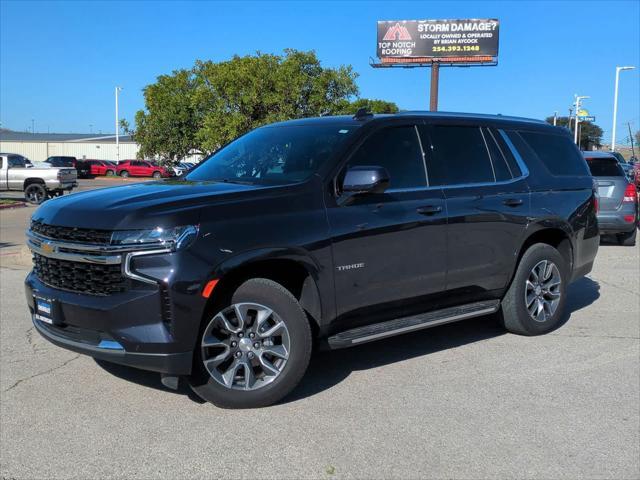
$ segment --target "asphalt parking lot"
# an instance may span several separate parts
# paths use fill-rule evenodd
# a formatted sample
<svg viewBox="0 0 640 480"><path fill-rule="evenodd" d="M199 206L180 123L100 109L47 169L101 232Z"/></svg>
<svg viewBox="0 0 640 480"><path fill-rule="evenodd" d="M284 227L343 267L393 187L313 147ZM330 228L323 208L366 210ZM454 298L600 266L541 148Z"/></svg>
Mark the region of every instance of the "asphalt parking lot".
<svg viewBox="0 0 640 480"><path fill-rule="evenodd" d="M25 303L22 282L28 270L26 262L6 254L17 250L32 207L0 212L0 321L0 478L193 478L197 477L270 478L640 478L640 247L601 246L593 273L570 286L566 323L556 331L542 337L522 337L505 333L491 317L470 320L341 351L316 354L302 384L288 399L276 406L257 410L229 411L199 402L185 387L176 392L163 389L158 375L96 361L51 345L34 332Z"/></svg>

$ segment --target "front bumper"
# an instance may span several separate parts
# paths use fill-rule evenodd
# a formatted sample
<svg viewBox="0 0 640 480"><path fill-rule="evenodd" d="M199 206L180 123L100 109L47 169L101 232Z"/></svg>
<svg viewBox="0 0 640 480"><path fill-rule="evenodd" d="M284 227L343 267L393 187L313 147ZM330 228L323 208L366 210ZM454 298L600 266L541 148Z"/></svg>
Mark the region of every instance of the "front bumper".
<svg viewBox="0 0 640 480"><path fill-rule="evenodd" d="M160 291L156 288L143 288L101 297L65 291L47 286L32 271L25 280L26 300L36 329L44 338L61 347L107 361L171 375L187 375L192 371L192 350L186 351L174 335L173 327L162 316ZM36 318L35 296L52 300L54 306L56 323L48 324Z"/></svg>

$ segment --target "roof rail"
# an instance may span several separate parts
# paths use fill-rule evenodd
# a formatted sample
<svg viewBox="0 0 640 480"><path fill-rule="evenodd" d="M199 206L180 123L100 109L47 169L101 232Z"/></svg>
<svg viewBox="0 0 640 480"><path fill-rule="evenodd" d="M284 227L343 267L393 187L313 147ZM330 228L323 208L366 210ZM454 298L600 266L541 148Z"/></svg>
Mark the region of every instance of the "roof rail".
<svg viewBox="0 0 640 480"><path fill-rule="evenodd" d="M365 107L357 110L357 111L353 117L354 120L363 120L368 119L373 117L373 113L372 113Z"/></svg>

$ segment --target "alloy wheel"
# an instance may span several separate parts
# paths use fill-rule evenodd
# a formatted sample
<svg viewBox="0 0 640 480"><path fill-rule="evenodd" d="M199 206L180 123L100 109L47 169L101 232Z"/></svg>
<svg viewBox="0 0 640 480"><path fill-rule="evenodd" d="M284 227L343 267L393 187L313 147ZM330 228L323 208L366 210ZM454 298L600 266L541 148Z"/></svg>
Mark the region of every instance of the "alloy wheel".
<svg viewBox="0 0 640 480"><path fill-rule="evenodd" d="M43 189L33 188L28 190L25 194L26 199L29 203L40 204L46 198L46 194Z"/></svg>
<svg viewBox="0 0 640 480"><path fill-rule="evenodd" d="M288 360L290 349L290 339L289 332L285 323L276 312L265 306L253 303L234 304L215 315L205 329L201 344L202 360L205 368L212 378L221 385L227 388L237 390L256 390L273 382L282 372Z"/></svg>
<svg viewBox="0 0 640 480"><path fill-rule="evenodd" d="M542 260L533 267L526 281L525 296L525 301L528 312L532 319L538 322L544 322L548 319L553 316L557 309L560 301L561 293L560 289L562 281L558 267L553 262L546 260Z"/></svg>

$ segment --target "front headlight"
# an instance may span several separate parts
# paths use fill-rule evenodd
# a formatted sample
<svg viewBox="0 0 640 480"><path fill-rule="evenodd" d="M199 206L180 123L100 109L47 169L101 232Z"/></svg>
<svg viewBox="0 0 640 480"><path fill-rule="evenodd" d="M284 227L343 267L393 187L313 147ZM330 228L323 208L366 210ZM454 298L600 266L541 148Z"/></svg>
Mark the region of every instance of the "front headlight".
<svg viewBox="0 0 640 480"><path fill-rule="evenodd" d="M159 226L154 229L136 230L125 230L113 232L111 238L111 245L123 246L127 245L136 246L146 246L144 247L157 246L160 248L169 248L176 250L188 247L197 238L198 226L189 225L165 229Z"/></svg>

